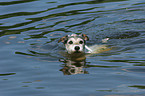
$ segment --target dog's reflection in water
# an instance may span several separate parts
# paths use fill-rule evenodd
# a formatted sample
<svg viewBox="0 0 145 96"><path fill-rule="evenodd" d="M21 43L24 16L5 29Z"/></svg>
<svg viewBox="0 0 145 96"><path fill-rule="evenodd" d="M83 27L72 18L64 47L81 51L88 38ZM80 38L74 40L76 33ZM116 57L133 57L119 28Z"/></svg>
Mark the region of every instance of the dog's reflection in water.
<svg viewBox="0 0 145 96"><path fill-rule="evenodd" d="M59 70L62 71L64 75L68 75L81 74L88 74L88 73L85 68L87 67L86 64L86 63L85 59L80 61L72 61L68 59L69 60L60 59L60 63L61 62L65 63L63 64L62 65L63 68Z"/></svg>

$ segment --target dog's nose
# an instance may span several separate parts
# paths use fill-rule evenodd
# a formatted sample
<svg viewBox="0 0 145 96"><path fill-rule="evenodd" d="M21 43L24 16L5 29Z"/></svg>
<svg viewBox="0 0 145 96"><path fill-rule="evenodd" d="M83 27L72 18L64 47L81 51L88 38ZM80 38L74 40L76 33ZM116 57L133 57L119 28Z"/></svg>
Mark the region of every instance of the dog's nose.
<svg viewBox="0 0 145 96"><path fill-rule="evenodd" d="M75 46L75 50L77 51L81 48L79 46Z"/></svg>

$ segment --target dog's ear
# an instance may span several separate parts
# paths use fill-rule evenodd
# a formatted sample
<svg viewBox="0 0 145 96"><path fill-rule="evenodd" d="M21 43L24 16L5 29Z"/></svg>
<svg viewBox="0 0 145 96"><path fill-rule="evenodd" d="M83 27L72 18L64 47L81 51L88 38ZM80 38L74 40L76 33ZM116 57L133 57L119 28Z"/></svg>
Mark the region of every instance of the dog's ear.
<svg viewBox="0 0 145 96"><path fill-rule="evenodd" d="M59 39L58 43L61 42L65 42L67 40L68 36L67 35Z"/></svg>
<svg viewBox="0 0 145 96"><path fill-rule="evenodd" d="M89 38L86 34L82 34L82 36L85 41L89 40Z"/></svg>

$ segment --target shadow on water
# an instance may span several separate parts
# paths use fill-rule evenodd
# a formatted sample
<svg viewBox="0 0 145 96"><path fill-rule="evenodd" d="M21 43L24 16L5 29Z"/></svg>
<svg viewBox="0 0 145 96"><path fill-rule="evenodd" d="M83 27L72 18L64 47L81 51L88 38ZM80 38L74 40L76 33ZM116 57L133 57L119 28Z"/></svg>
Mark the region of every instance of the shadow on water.
<svg viewBox="0 0 145 96"><path fill-rule="evenodd" d="M3 73L5 74L0 74L0 76L6 76L11 75L15 75L17 73Z"/></svg>
<svg viewBox="0 0 145 96"><path fill-rule="evenodd" d="M140 89L145 89L145 86L141 85L132 85L134 86L129 86L127 87L132 87Z"/></svg>
<svg viewBox="0 0 145 96"><path fill-rule="evenodd" d="M110 34L112 35L107 37L107 38L114 39L125 39L129 38L138 37L140 34L140 32L136 31L129 31L125 32L121 32L121 34L116 33L112 34Z"/></svg>
<svg viewBox="0 0 145 96"><path fill-rule="evenodd" d="M19 0L21 1L17 1L5 2L0 2L0 5L4 6L5 5L9 5L18 4L30 2L37 1L39 0Z"/></svg>

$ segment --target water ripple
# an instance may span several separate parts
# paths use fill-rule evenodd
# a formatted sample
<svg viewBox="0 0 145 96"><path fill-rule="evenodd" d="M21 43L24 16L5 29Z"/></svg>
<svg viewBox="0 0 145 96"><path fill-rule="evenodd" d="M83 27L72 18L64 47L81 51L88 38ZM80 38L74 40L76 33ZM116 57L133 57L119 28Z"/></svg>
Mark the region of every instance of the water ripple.
<svg viewBox="0 0 145 96"><path fill-rule="evenodd" d="M15 1L5 2L0 2L0 5L5 6L3 5L7 6L5 5L11 5L24 3L36 1L39 1L37 0L23 0L19 1Z"/></svg>

